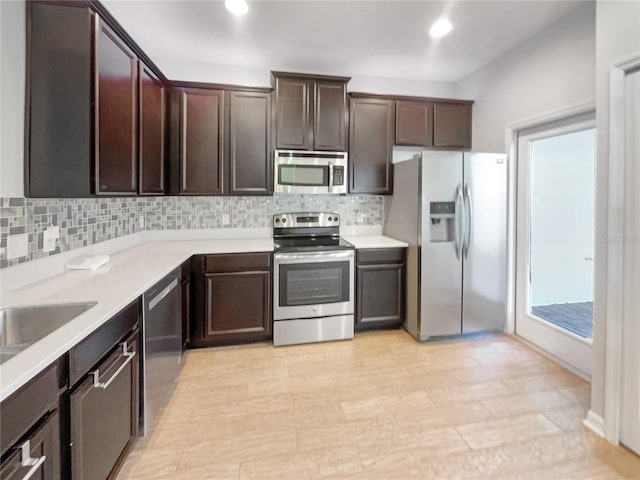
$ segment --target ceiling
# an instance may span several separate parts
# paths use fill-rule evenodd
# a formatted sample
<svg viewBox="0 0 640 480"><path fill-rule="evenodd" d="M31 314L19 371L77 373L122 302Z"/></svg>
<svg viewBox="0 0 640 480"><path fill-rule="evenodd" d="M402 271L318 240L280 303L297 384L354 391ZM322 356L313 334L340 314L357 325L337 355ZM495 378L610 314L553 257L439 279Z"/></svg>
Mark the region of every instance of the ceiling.
<svg viewBox="0 0 640 480"><path fill-rule="evenodd" d="M102 0L107 8L148 55L163 71L175 63L220 65L336 75L393 78L439 82L456 82L585 3L581 1L336 1L290 1L248 0L249 12L243 17L234 17L225 9L223 1L129 0ZM431 23L443 15L447 16L453 25L452 33L438 40L431 39L428 33Z"/></svg>

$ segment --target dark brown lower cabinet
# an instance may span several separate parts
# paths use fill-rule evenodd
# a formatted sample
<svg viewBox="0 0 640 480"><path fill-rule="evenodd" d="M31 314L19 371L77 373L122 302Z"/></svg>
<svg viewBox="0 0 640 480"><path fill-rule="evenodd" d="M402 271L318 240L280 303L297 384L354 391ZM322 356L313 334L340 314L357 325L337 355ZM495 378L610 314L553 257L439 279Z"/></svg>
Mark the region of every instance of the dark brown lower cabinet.
<svg viewBox="0 0 640 480"><path fill-rule="evenodd" d="M356 331L380 328L391 328L401 326L404 320L405 278L405 249L401 248L381 249L358 250L356 261Z"/></svg>
<svg viewBox="0 0 640 480"><path fill-rule="evenodd" d="M84 379L74 389L70 396L71 442L71 478L79 480L93 479L98 480L115 478L120 467L138 433L138 420L139 398L138 392L139 378L138 335L137 330L116 346L108 356L92 369Z"/></svg>
<svg viewBox="0 0 640 480"><path fill-rule="evenodd" d="M21 440L17 446L0 465L0 477L4 480L20 480L29 478L36 480L57 480L61 478L60 461L60 443L59 416L57 410L50 413L43 418L28 437ZM26 459L24 453L28 451Z"/></svg>
<svg viewBox="0 0 640 480"><path fill-rule="evenodd" d="M182 264L181 290L182 310L182 331L183 351L189 346L191 338L191 258Z"/></svg>
<svg viewBox="0 0 640 480"><path fill-rule="evenodd" d="M195 306L192 318L191 345L198 347L249 342L269 339L272 334L272 296L271 253L249 253L243 254L204 255L195 258Z"/></svg>

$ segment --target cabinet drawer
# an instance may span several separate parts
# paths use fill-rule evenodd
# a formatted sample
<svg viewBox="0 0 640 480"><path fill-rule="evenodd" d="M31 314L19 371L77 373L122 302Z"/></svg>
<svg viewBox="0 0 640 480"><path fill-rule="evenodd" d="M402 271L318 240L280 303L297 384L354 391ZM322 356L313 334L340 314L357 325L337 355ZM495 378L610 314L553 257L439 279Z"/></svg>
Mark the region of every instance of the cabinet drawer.
<svg viewBox="0 0 640 480"><path fill-rule="evenodd" d="M206 255L204 261L204 269L205 273L227 272L232 271L260 270L271 269L271 253L266 252L260 253L225 254L217 255Z"/></svg>
<svg viewBox="0 0 640 480"><path fill-rule="evenodd" d="M0 409L0 442L2 454L31 428L33 424L47 412L57 407L58 395L58 364L57 362L41 372L38 376L7 399L2 402Z"/></svg>
<svg viewBox="0 0 640 480"><path fill-rule="evenodd" d="M405 254L405 248L384 248L382 249L367 249L357 250L356 259L356 264L395 264L404 262Z"/></svg>
<svg viewBox="0 0 640 480"><path fill-rule="evenodd" d="M69 385L72 386L79 380L105 355L126 335L138 325L139 303L137 299L105 324L76 346L69 353Z"/></svg>

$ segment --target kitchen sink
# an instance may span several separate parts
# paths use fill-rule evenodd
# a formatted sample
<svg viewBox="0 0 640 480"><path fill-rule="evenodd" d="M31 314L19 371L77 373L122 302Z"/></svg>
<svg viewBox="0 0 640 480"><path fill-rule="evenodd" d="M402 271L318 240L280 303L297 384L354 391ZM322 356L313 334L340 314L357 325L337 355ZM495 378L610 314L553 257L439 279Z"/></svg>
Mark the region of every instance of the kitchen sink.
<svg viewBox="0 0 640 480"><path fill-rule="evenodd" d="M74 303L43 305L16 307L0 309L0 364L3 363L42 338L59 328L94 306L98 302L85 302L83 303Z"/></svg>

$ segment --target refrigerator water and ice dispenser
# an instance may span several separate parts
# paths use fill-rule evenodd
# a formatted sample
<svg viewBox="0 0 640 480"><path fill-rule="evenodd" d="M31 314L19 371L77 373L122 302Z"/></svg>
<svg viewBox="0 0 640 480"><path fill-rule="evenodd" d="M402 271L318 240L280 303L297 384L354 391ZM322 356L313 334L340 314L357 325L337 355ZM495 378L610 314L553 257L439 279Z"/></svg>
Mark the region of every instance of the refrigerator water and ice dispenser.
<svg viewBox="0 0 640 480"><path fill-rule="evenodd" d="M430 243L441 242L455 242L455 202L430 202Z"/></svg>

